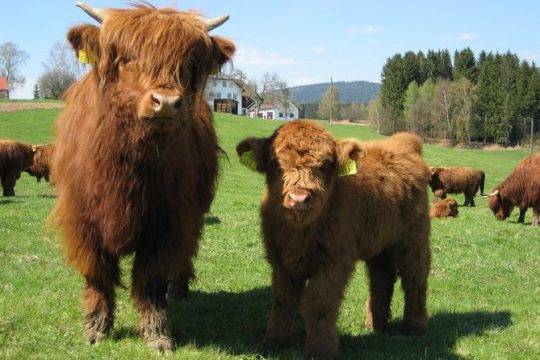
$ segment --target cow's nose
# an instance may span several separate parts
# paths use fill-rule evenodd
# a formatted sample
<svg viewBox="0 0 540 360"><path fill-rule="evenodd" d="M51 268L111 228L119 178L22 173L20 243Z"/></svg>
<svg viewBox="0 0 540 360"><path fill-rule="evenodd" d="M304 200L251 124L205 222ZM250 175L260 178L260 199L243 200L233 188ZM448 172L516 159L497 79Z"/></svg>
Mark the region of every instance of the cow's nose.
<svg viewBox="0 0 540 360"><path fill-rule="evenodd" d="M309 192L305 191L293 191L288 194L288 197L290 202L293 207L301 207L306 205L309 201L310 195L309 197Z"/></svg>
<svg viewBox="0 0 540 360"><path fill-rule="evenodd" d="M174 117L177 115L180 105L181 100L180 96L172 95L165 95L153 92L151 95L151 101L154 112L154 117Z"/></svg>

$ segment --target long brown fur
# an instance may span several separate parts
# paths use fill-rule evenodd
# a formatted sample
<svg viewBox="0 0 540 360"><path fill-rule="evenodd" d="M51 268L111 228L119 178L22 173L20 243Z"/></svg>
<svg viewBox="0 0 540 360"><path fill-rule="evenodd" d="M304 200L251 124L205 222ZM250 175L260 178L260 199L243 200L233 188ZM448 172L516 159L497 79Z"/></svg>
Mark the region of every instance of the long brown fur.
<svg viewBox="0 0 540 360"><path fill-rule="evenodd" d="M432 218L455 217L457 217L459 212L458 209L458 205L456 199L452 198L447 198L437 202L431 206L430 213L430 217Z"/></svg>
<svg viewBox="0 0 540 360"><path fill-rule="evenodd" d="M465 205L475 206L474 198L479 188L482 196L484 192L485 172L469 167L430 167L431 178L429 184L434 194L433 202L435 202L439 199L445 199L447 193L456 194L463 193L465 197L464 207Z"/></svg>
<svg viewBox="0 0 540 360"><path fill-rule="evenodd" d="M25 170L28 174L37 178L37 182L40 182L43 177L49 183L50 168L50 164L52 156L53 146L52 144L45 144L43 145L36 145L32 146L33 152L33 160L32 164L29 168Z"/></svg>
<svg viewBox="0 0 540 360"><path fill-rule="evenodd" d="M120 284L119 256L135 253L132 273L132 297L141 314L141 333L151 348L168 352L173 346L168 323L166 296L168 279L175 277L186 280L193 276L192 259L196 254L204 220L213 198L218 171L218 146L211 112L203 93L207 78L214 66L220 66L232 57L236 47L229 41L209 34L197 13L155 8L142 5L130 10L108 9L102 26L83 25L72 28L68 33L68 38L77 53L83 49L96 61L91 71L67 91L65 109L56 122L56 136L51 175L58 197L51 220L59 226L68 258L85 278L85 335L91 343L99 342L110 330L114 320L115 297L114 288ZM167 96L179 96L175 118L154 118L153 95L156 91Z"/></svg>
<svg viewBox="0 0 540 360"><path fill-rule="evenodd" d="M504 220L510 215L514 207L519 207L520 211L518 222L523 224L526 211L529 207L533 208L532 226L536 226L539 224L540 206L540 153L523 158L509 176L502 182L494 188L488 199L488 205L498 220ZM493 195L497 191L495 195Z"/></svg>
<svg viewBox="0 0 540 360"><path fill-rule="evenodd" d="M338 351L336 320L345 288L358 260L366 261L370 285L370 296L366 305L367 316L366 327L379 331L387 330L390 313L390 304L396 278L400 275L405 296L405 311L402 326L404 334L423 333L427 320L426 303L427 281L430 265L429 231L430 223L428 212L427 187L429 176L428 169L421 156L421 139L414 134L401 134L382 141L361 144L354 140L334 140L319 124L303 121L294 121L281 126L270 138L248 138L236 146L239 155L251 150L256 154L257 170L265 174L267 186L261 207L262 229L268 261L272 267L273 306L265 337L265 346L270 350L285 344L291 339L295 314L300 312L305 322L307 332L305 346L308 356L320 359L333 359ZM338 169L349 159L354 159L358 170L356 174L338 177Z"/></svg>
<svg viewBox="0 0 540 360"><path fill-rule="evenodd" d="M0 140L0 178L3 190L3 196L15 196L15 192L14 190L17 180L19 179L22 172L32 165L33 153L31 145L26 144L10 140Z"/></svg>

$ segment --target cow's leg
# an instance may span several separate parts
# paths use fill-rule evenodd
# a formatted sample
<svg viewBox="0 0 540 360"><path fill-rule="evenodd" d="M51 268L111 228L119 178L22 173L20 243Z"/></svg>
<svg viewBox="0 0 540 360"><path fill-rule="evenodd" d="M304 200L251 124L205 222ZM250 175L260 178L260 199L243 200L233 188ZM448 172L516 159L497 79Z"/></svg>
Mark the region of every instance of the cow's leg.
<svg viewBox="0 0 540 360"><path fill-rule="evenodd" d="M520 211L518 219L518 223L524 223L526 211L527 211L527 207L520 207Z"/></svg>
<svg viewBox="0 0 540 360"><path fill-rule="evenodd" d="M113 325L114 319L115 297L114 289L115 285L120 284L120 273L118 263L118 258L104 252L96 251L86 255L86 259L90 259L88 264L77 264L84 267L83 274L86 280L84 295L85 329L84 333L90 344L95 344L100 342L108 333Z"/></svg>
<svg viewBox="0 0 540 360"><path fill-rule="evenodd" d="M169 283L167 293L169 297L177 301L181 301L187 297L189 292L189 283L194 277L194 268L192 262L190 258L186 258L187 261L185 265L181 267L183 269L178 276L173 277Z"/></svg>
<svg viewBox="0 0 540 360"><path fill-rule="evenodd" d="M396 270L387 253L384 253L366 262L369 278L370 294L366 304L366 316L365 325L368 329L382 332L387 331L390 314L390 306L395 282L397 277Z"/></svg>
<svg viewBox="0 0 540 360"><path fill-rule="evenodd" d="M427 295L427 283L430 266L430 252L427 240L424 245L414 246L407 248L396 257L396 263L401 280L405 298L405 304L404 315L401 330L404 334L416 335L423 333L427 322L426 295Z"/></svg>
<svg viewBox="0 0 540 360"><path fill-rule="evenodd" d="M167 263L170 259L164 251L160 252L155 249L146 249L137 249L133 267L133 281L132 296L136 305L141 312L141 316L139 326L141 333L148 345L151 349L167 353L171 351L173 347L173 343L169 323L166 296L167 288L169 281L169 268Z"/></svg>
<svg viewBox="0 0 540 360"><path fill-rule="evenodd" d="M339 343L336 327L336 322L339 308L347 282L354 267L348 267L343 264L338 264L340 265L328 268L328 267L311 277L303 293L301 301L301 310L306 326L306 335L305 348L306 352L310 358L323 359L332 359L336 357L338 351Z"/></svg>
<svg viewBox="0 0 540 360"><path fill-rule="evenodd" d="M273 303L270 317L264 339L264 346L266 351L272 351L287 344L292 334L294 319L300 305L300 299L305 281L291 278L284 269L278 265L274 265L272 271L272 279Z"/></svg>
<svg viewBox="0 0 540 360"><path fill-rule="evenodd" d="M530 225L534 226L538 226L539 224L539 222L540 208L534 208L533 206L533 211L532 224Z"/></svg>
<svg viewBox="0 0 540 360"><path fill-rule="evenodd" d="M7 197L11 196L15 196L14 188L18 177L16 174L12 173L6 173L2 178L3 196Z"/></svg>
<svg viewBox="0 0 540 360"><path fill-rule="evenodd" d="M469 197L469 204L471 207L475 207L475 205L474 198L475 194L470 194Z"/></svg>

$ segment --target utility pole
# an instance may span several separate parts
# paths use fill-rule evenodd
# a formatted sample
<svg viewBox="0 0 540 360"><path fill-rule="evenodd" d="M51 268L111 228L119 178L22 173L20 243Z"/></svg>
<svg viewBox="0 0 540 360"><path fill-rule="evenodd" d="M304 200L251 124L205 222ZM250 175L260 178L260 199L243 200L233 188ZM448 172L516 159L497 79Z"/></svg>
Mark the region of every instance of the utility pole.
<svg viewBox="0 0 540 360"><path fill-rule="evenodd" d="M330 111L329 124L332 125L332 121L333 99L333 78L331 77L330 95Z"/></svg>
<svg viewBox="0 0 540 360"><path fill-rule="evenodd" d="M534 126L534 119L535 118L531 117L531 125L530 130L531 128L530 139L530 153L533 154L533 144Z"/></svg>

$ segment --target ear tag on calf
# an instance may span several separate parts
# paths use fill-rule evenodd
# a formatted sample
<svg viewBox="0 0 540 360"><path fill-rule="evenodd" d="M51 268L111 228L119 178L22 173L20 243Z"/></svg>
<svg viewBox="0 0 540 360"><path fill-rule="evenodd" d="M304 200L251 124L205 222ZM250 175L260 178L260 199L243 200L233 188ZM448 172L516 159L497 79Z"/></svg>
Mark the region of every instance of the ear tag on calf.
<svg viewBox="0 0 540 360"><path fill-rule="evenodd" d="M352 159L348 159L342 167L341 166L338 172L338 176L346 176L356 174L357 172L356 162Z"/></svg>
<svg viewBox="0 0 540 360"><path fill-rule="evenodd" d="M95 58L84 49L80 49L79 52L79 62L85 64L94 64L95 62Z"/></svg>
<svg viewBox="0 0 540 360"><path fill-rule="evenodd" d="M243 153L240 158L240 163L246 167L253 171L256 171L257 167L257 161L255 153L251 150L250 150Z"/></svg>

